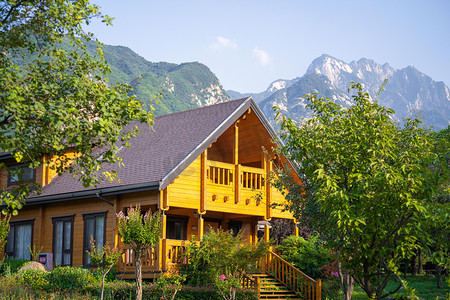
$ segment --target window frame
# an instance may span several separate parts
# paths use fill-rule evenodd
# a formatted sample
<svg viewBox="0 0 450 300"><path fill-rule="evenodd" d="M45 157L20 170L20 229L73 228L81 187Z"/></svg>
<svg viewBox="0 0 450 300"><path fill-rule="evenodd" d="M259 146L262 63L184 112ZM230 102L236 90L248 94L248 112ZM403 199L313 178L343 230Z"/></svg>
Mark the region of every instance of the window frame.
<svg viewBox="0 0 450 300"><path fill-rule="evenodd" d="M188 224L189 220L189 216L173 215L167 215L166 224L166 237L167 239L180 240L187 240ZM180 222L182 225L183 230L181 239L178 239L169 237L169 228L168 223L171 222Z"/></svg>
<svg viewBox="0 0 450 300"><path fill-rule="evenodd" d="M103 246L105 246L106 242L106 223L107 211L101 211L103 212L84 213L83 216L83 266L89 267L92 266L89 262L89 265L86 260L86 251L90 251L90 242L87 242L86 239L87 230L86 221L88 219L94 219L94 235L95 235L97 225L96 221L96 217L103 216L104 220L102 221L104 222L103 227ZM93 236L94 240L97 240L97 236Z"/></svg>
<svg viewBox="0 0 450 300"><path fill-rule="evenodd" d="M7 186L13 186L19 184L21 179L16 180L18 181L13 181L11 177L11 173L10 173L9 169L16 168L20 168L25 169L27 168L31 170L32 172L32 178L28 180L23 180L21 181L28 182L35 182L36 180L36 169L30 168L28 163L23 163L21 164L17 164L9 165L8 167ZM23 172L25 171L22 171L22 175L23 177Z"/></svg>
<svg viewBox="0 0 450 300"><path fill-rule="evenodd" d="M30 248L34 247L33 246L34 230L34 220L36 219L32 218L34 219L27 219L23 220L11 221L9 222L10 228L19 225L31 225L31 241ZM17 239L16 237L17 231L14 227L14 237L13 250L11 251L7 251L7 242L8 238L6 239L5 250L5 255L9 257L13 257L17 259L14 254L15 254L16 250L16 243ZM28 260L32 260L31 253L30 253Z"/></svg>
<svg viewBox="0 0 450 300"><path fill-rule="evenodd" d="M55 227L57 222L63 222L63 235L61 243L62 243L61 254L61 265L59 266L72 266L73 264L73 244L74 222L74 215L69 215L65 216L62 216L52 217L53 231L52 251L53 255L53 264L56 265L56 254L55 256L56 251L55 247L56 243L56 232ZM65 221L70 221L71 225L70 236L70 249L67 249L69 250L64 249L64 235L65 231L64 222L67 222ZM63 264L63 254L65 253L70 253L70 264L68 265Z"/></svg>

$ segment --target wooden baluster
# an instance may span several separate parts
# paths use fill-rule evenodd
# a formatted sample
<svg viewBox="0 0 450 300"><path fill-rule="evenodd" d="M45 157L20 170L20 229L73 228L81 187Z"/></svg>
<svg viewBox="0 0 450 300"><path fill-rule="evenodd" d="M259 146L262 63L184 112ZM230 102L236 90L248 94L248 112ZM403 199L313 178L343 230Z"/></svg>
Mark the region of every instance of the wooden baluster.
<svg viewBox="0 0 450 300"><path fill-rule="evenodd" d="M316 298L314 299L318 300L321 300L321 279L317 279L316 282Z"/></svg>

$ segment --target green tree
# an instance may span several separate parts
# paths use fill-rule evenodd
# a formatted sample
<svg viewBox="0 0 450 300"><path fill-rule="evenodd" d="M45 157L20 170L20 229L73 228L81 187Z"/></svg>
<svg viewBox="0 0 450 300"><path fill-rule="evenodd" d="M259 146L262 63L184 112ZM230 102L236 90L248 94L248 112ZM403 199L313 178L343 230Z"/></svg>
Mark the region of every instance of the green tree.
<svg viewBox="0 0 450 300"><path fill-rule="evenodd" d="M91 246L89 251L85 251L89 254L91 265L97 267L97 271L102 275L101 298L103 300L104 296L104 288L106 276L110 271L114 265L116 265L122 253L122 252L115 248L111 248L108 244L104 245L98 245L96 246L95 242L91 237L90 244Z"/></svg>
<svg viewBox="0 0 450 300"><path fill-rule="evenodd" d="M319 98L315 94L305 96L309 102L308 107L313 113L313 117L300 123L281 116L278 110L278 119L281 123L282 138L287 143L281 150L285 155L298 162L302 184L296 184L290 179L285 180L288 192L286 196L292 204L289 208L295 212L298 217L319 232L330 248L337 252L341 275L347 272L358 283L368 296L380 299L396 292L401 286L392 291L383 292L389 279L395 274L401 259L410 256L417 247L416 226L421 223L428 199L436 186L436 182L432 180L434 175L439 176L437 171L430 167L435 159L431 135L421 127L419 120L408 119L401 128L392 121L393 110L380 106L376 101L371 101L368 94L363 92L360 84L355 84L350 87L354 104L349 108L344 108L327 99ZM341 276L341 282L344 298L349 298L352 285L348 283L349 276Z"/></svg>
<svg viewBox="0 0 450 300"><path fill-rule="evenodd" d="M437 288L442 289L443 285L442 270L450 267L450 182L448 181L450 170L450 126L447 128L433 134L434 140L434 151L436 157L432 167L440 173L434 178L438 187L427 204L427 210L423 217L423 226L419 227L419 232L422 236L421 244L425 246L425 250L432 262L436 264L436 274Z"/></svg>
<svg viewBox="0 0 450 300"><path fill-rule="evenodd" d="M111 18L100 13L98 6L90 4L88 0L45 0L39 1L17 0L0 1L0 95L0 152L9 152L18 163L26 163L31 169L45 164L53 165L59 175L66 170L78 176L85 186L96 185L105 177L111 180L117 175L115 171L100 172L102 162L114 163L121 161L116 155L120 146L125 145L138 131L137 127L131 126L121 130L133 120L150 123L152 114L143 111L139 102L133 97L128 97L129 87L124 85L110 85L104 76L111 71L103 57L101 45L97 40L97 52L95 56L89 54L84 43L94 39L92 34L83 29L95 18L101 18L103 22L110 24ZM20 180L20 184L12 190L3 190L0 194L0 203L8 207L3 212L16 214L31 191L39 192L39 185ZM9 169L11 175L21 179L22 168ZM79 156L73 159L65 155L68 148L74 150ZM0 162L0 169L8 170L4 162ZM45 154L51 159L42 161ZM101 161L96 158L103 152Z"/></svg>
<svg viewBox="0 0 450 300"><path fill-rule="evenodd" d="M135 257L136 294L136 300L142 300L142 264L141 259L149 249L157 243L158 243L161 233L161 227L160 212L153 214L149 211L143 215L141 213L140 207L138 204L135 208L130 207L126 216L122 211L117 214L118 222L118 229L119 235L124 243L130 246L133 250Z"/></svg>

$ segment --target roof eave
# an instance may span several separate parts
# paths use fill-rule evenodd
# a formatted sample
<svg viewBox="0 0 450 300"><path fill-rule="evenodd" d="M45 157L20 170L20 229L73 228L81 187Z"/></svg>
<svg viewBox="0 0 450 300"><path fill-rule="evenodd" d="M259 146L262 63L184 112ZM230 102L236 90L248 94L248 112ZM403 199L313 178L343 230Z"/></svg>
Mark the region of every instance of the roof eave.
<svg viewBox="0 0 450 300"><path fill-rule="evenodd" d="M159 190L159 181L155 181L151 182L112 187L80 191L68 193L63 193L54 195L33 197L27 200L27 205L33 205L65 201L69 200L84 199L88 198L97 197L97 195L106 196L137 192L153 190Z"/></svg>

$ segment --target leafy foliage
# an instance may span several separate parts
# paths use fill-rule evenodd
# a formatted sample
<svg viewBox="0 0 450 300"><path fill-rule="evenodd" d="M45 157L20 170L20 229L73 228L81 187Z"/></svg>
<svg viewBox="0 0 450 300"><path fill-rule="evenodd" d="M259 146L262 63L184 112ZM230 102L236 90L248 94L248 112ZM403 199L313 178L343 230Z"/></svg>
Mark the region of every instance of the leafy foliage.
<svg viewBox="0 0 450 300"><path fill-rule="evenodd" d="M329 264L333 261L330 250L326 248L325 244L319 240L319 235L311 235L307 240L302 237L291 236L285 239L282 244L276 247L277 252L279 252L281 257L303 271L304 273L313 278L324 278L324 271L322 267L327 264Z"/></svg>
<svg viewBox="0 0 450 300"><path fill-rule="evenodd" d="M2 249L6 242L7 237L9 232L9 218L11 218L7 215L4 215L0 213L0 249Z"/></svg>
<svg viewBox="0 0 450 300"><path fill-rule="evenodd" d="M62 291L70 293L82 290L87 287L91 283L97 281L95 277L89 270L81 268L71 267L66 266L54 268L48 276L50 290L55 291Z"/></svg>
<svg viewBox="0 0 450 300"><path fill-rule="evenodd" d="M313 112L313 118L298 124L291 120L278 115L282 130L282 138L287 142L282 152L298 162L302 184L295 184L291 179L284 180L288 185L288 199L293 205L289 208L295 210L298 217L320 233L330 248L336 251L343 268L348 271L370 297L380 298L392 292L382 294L390 276L396 271L402 258L410 256L416 247L417 235L416 228L426 210L426 203L436 186L435 176L441 176L438 170L431 167L436 156L432 150L433 143L429 132L420 127L420 120L407 119L403 128L398 127L390 118L394 112L371 101L368 94L363 92L360 84L355 84L350 87L354 103L350 108L344 108L327 99L319 98L314 94L305 96L309 102L308 106Z"/></svg>
<svg viewBox="0 0 450 300"><path fill-rule="evenodd" d="M250 273L256 269L256 264L267 252L268 245L261 240L257 245L253 245L242 243L242 232L239 232L237 236L233 236L231 231L213 230L212 228L199 244L192 240L188 249L189 262L184 271L187 276L189 284L196 285L215 285L224 298L229 299L234 297L241 280L245 273Z"/></svg>
<svg viewBox="0 0 450 300"><path fill-rule="evenodd" d="M58 174L68 171L78 176L86 187L100 182L103 178L114 179L117 173L112 170L99 173L102 161L97 160L98 152L94 149L102 149L104 162L116 163L121 160L115 155L121 145L127 145L128 140L138 132L136 126L120 131L133 120L150 123L152 114L142 110L139 101L134 97L128 96L129 87L121 84L111 86L105 77L110 70L104 59L101 44L96 41L96 57L90 54L84 43L93 40L93 35L84 31L84 27L94 18L100 17L105 23L110 24L111 18L100 14L98 6L89 4L89 0L72 0L18 1L8 0L0 3L0 75L2 79L0 83L0 152L9 152L18 163L26 163L31 169L44 165L50 165ZM14 215L23 205L24 199L33 191L39 192L39 185L20 180L20 184L11 190L4 190L0 195L0 201L7 206L5 213L11 210ZM71 45L69 51L60 46L64 39ZM70 148L76 153L75 157L69 157L65 152ZM21 168L9 171L20 178ZM0 163L0 169L8 170L4 163ZM49 159L45 161L42 159L45 154Z"/></svg>
<svg viewBox="0 0 450 300"><path fill-rule="evenodd" d="M90 258L90 262L93 266L97 267L97 271L101 274L102 279L101 296L102 300L104 296L104 286L107 275L110 271L117 263L122 253L122 252L115 248L112 249L107 243L105 246L101 245L96 246L95 242L92 237L90 243L91 247L88 253Z"/></svg>
<svg viewBox="0 0 450 300"><path fill-rule="evenodd" d="M182 284L186 281L186 277L185 275L177 274L165 273L160 276L157 280L157 285L161 291L162 295L161 299L170 300L174 300L177 294L181 289L182 288Z"/></svg>

